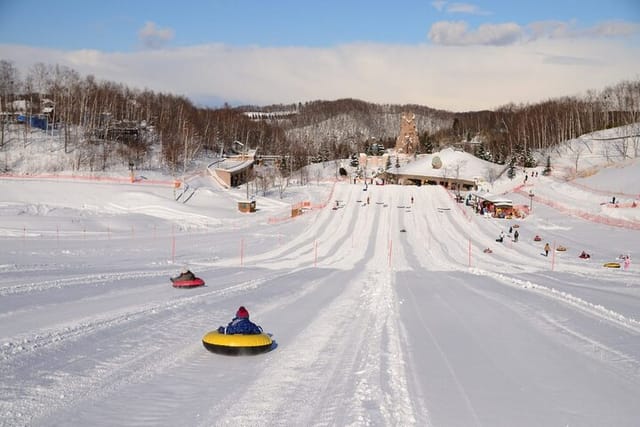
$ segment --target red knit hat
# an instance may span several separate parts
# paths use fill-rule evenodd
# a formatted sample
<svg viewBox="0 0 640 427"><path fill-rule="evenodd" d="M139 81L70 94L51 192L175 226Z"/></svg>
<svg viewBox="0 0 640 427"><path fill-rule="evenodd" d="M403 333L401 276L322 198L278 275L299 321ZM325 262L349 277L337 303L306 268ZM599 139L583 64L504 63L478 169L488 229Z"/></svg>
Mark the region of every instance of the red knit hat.
<svg viewBox="0 0 640 427"><path fill-rule="evenodd" d="M245 307L244 306L240 306L236 314L236 317L239 318L249 318L249 313Z"/></svg>

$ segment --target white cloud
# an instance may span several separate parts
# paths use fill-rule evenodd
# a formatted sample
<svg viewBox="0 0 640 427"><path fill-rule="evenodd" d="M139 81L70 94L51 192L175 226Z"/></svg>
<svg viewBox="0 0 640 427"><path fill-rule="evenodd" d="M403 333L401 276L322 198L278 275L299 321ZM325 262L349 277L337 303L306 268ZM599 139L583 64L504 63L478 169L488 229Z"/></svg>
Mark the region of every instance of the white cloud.
<svg viewBox="0 0 640 427"><path fill-rule="evenodd" d="M628 36L640 33L640 24L635 22L615 21L606 21L601 23L600 23L589 29L589 34L592 35L609 37Z"/></svg>
<svg viewBox="0 0 640 427"><path fill-rule="evenodd" d="M447 2L442 0L436 0L431 3L434 8L439 11L442 11Z"/></svg>
<svg viewBox="0 0 640 427"><path fill-rule="evenodd" d="M434 44L450 46L481 45L493 45L500 46L544 38L553 39L582 38L605 38L628 37L640 33L640 24L626 21L605 21L590 27L580 28L575 21L539 21L533 22L524 27L515 23L485 24L481 25L476 29L470 29L465 21L440 21L433 24L428 33L429 40Z"/></svg>
<svg viewBox="0 0 640 427"><path fill-rule="evenodd" d="M481 9L477 6L472 4L466 3L453 3L447 6L446 11L450 13L462 13L476 15L489 15L490 13Z"/></svg>
<svg viewBox="0 0 640 427"><path fill-rule="evenodd" d="M563 22L565 21L538 21L530 23L528 26L532 38L550 38L554 39L565 38L592 37L592 38L605 37L625 37L640 34L640 24L634 22L622 21L618 20L616 21L605 21L598 23L591 27L579 28L575 21Z"/></svg>
<svg viewBox="0 0 640 427"><path fill-rule="evenodd" d="M428 34L429 39L436 44L453 46L476 45L504 45L511 44L520 40L523 34L522 28L518 25L514 23L492 24L486 24L482 25L475 31L469 29L466 22L460 21L455 22L441 21L433 24Z"/></svg>
<svg viewBox="0 0 640 427"><path fill-rule="evenodd" d="M640 66L640 44L621 43L613 39L542 39L502 46L482 45L461 45L453 47L427 44L419 45L351 44L328 48L284 47L239 47L217 44L127 53L111 53L96 51L61 51L10 45L0 45L3 58L13 61L25 76L31 65L37 63L68 65L83 76L91 74L98 78L122 83L131 87L187 96L194 100L217 99L230 102L262 105L336 99L350 97L378 103L412 103L457 111L492 108L511 102L535 102L555 97L577 94L638 77ZM489 34L478 38L496 40L497 36Z"/></svg>
<svg viewBox="0 0 640 427"><path fill-rule="evenodd" d="M440 11L444 11L448 13L460 13L476 15L488 15L492 13L483 10L474 4L466 3L450 3L444 0L436 0L431 2L431 4L436 10Z"/></svg>
<svg viewBox="0 0 640 427"><path fill-rule="evenodd" d="M138 36L144 47L154 49L161 48L174 38L174 30L170 28L160 28L153 22L149 21L145 23L143 28L138 31Z"/></svg>

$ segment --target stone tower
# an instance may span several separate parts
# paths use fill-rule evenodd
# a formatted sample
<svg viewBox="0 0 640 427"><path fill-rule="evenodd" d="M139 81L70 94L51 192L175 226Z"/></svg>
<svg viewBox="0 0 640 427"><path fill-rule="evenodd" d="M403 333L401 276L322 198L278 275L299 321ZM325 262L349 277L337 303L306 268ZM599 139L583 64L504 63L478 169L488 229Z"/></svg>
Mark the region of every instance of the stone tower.
<svg viewBox="0 0 640 427"><path fill-rule="evenodd" d="M416 152L419 142L416 124L415 123L415 113L403 113L402 115L400 131L396 141L395 149L397 153L411 155Z"/></svg>

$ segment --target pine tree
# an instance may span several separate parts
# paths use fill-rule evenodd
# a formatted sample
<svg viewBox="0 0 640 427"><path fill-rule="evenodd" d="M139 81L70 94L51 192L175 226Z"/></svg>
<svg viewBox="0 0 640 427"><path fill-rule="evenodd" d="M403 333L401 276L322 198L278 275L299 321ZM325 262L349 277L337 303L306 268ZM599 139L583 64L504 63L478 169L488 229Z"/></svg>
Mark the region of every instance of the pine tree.
<svg viewBox="0 0 640 427"><path fill-rule="evenodd" d="M550 175L551 171L551 165L550 156L547 156L547 162L544 170L543 171L543 175L547 176Z"/></svg>
<svg viewBox="0 0 640 427"><path fill-rule="evenodd" d="M515 177L516 172L515 169L515 162L516 164L515 158L511 158L509 168L507 172L507 174L510 179L514 179Z"/></svg>
<svg viewBox="0 0 640 427"><path fill-rule="evenodd" d="M532 154L532 153L528 146L527 148L524 155L524 167L528 167L528 168L537 166L537 163Z"/></svg>

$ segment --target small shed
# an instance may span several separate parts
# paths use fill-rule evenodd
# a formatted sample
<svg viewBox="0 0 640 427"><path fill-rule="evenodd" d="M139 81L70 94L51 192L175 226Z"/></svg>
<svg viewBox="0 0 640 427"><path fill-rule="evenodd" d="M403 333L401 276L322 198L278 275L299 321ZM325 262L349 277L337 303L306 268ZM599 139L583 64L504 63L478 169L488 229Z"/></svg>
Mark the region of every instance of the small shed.
<svg viewBox="0 0 640 427"><path fill-rule="evenodd" d="M239 201L238 204L238 208L240 212L247 213L252 213L256 211L256 204L255 200L251 201Z"/></svg>

